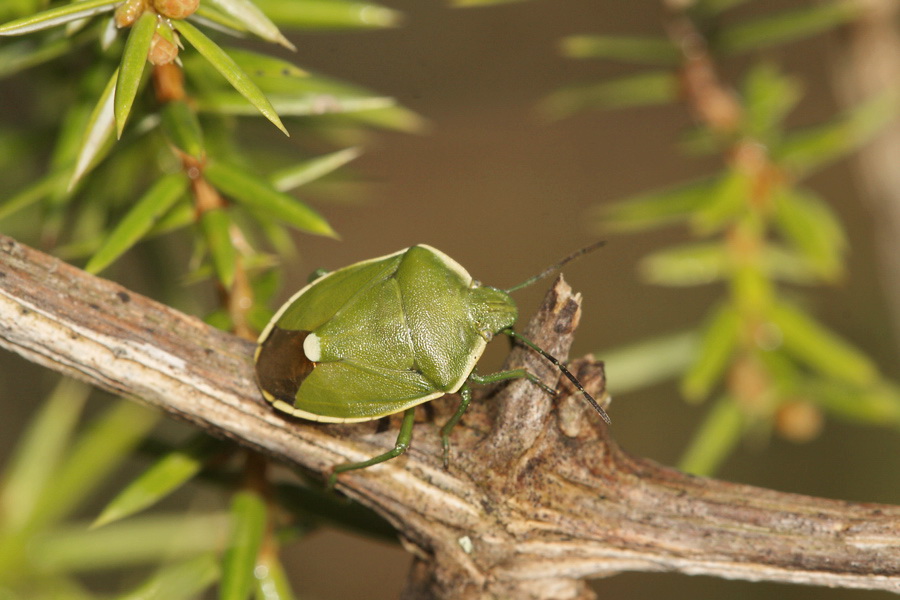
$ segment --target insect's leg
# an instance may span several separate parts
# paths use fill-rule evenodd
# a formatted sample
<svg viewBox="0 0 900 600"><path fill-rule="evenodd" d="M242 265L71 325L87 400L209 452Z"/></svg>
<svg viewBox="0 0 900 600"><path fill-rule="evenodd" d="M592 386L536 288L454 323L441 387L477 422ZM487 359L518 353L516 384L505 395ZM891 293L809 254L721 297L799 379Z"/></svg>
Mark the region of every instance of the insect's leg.
<svg viewBox="0 0 900 600"><path fill-rule="evenodd" d="M449 461L450 446L449 437L452 430L459 421L468 407L471 400L471 390L468 383L464 383L459 392L461 400L457 410L441 429L441 437L443 452L443 465L445 469L449 468L450 459Z"/></svg>
<svg viewBox="0 0 900 600"><path fill-rule="evenodd" d="M539 387L550 395L556 395L556 390L552 388L539 379L537 376L523 368L506 371L503 371L487 375L480 376L473 372L469 378L474 382L480 384L486 384L513 379L527 379Z"/></svg>
<svg viewBox="0 0 900 600"><path fill-rule="evenodd" d="M610 425L611 421L604 408L585 389L575 376L556 358L551 355L524 336L508 327L500 331L513 339L521 342L542 356L557 367L561 372L565 376L570 380L606 423ZM610 399L607 394L606 399Z"/></svg>
<svg viewBox="0 0 900 600"><path fill-rule="evenodd" d="M414 408L410 408L405 411L403 421L394 448L389 451L362 462L340 464L334 467L328 482L328 487L332 488L336 482L338 474L348 471L365 468L381 463L396 457L402 454L408 450L412 437L414 421Z"/></svg>

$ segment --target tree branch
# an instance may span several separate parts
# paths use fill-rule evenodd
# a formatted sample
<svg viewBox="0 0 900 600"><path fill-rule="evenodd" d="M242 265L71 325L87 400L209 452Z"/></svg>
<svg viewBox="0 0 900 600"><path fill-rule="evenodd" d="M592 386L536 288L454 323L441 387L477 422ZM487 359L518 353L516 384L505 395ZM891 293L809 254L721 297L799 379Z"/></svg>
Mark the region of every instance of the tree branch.
<svg viewBox="0 0 900 600"><path fill-rule="evenodd" d="M675 571L731 578L900 591L900 507L855 503L796 495L686 475L625 453L608 437L606 427L577 393L568 392L553 400L525 381L490 389L491 402L477 402L453 436L454 459L449 472L442 469L436 426L452 411L452 403L432 402L431 418L418 424L412 450L405 456L374 468L341 475L338 487L390 519L417 558L405 594L409 598L592 598L583 580L624 571ZM289 463L323 473L339 462L368 458L392 443L397 430L380 431L376 425L327 426L286 419L266 406L254 384L251 343L214 329L200 321L0 236L0 345L48 367L156 407L220 437L226 437ZM526 333L553 352L564 356L578 321L580 299L559 279ZM590 392L603 392L602 366L585 358L570 365ZM513 351L511 365L526 365L550 383L558 376L530 353Z"/></svg>

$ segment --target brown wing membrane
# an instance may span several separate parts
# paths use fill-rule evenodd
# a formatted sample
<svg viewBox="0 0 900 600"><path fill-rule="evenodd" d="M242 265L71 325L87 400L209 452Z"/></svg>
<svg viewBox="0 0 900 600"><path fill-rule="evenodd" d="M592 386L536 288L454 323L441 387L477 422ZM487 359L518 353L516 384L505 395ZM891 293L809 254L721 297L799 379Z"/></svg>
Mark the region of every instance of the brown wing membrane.
<svg viewBox="0 0 900 600"><path fill-rule="evenodd" d="M293 407L296 394L303 380L312 372L316 365L306 357L303 347L304 340L311 332L299 330L286 330L275 326L260 347L256 359L256 373L260 388L274 399L282 400Z"/></svg>

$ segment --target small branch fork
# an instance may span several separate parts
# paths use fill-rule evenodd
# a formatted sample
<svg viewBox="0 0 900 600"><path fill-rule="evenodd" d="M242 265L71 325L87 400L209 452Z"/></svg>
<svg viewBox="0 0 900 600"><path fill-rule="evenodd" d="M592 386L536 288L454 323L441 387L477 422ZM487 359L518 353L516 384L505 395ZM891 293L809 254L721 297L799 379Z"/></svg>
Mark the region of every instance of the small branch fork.
<svg viewBox="0 0 900 600"><path fill-rule="evenodd" d="M338 488L374 508L393 523L416 558L405 593L405 598L593 598L584 580L626 571L673 571L755 581L762 580L900 592L900 507L846 502L803 496L690 476L626 454L608 436L607 427L574 389L553 399L525 380L488 390L489 401L476 401L453 435L453 461L449 471L442 469L438 426L445 414L419 422L410 454L374 468L341 475ZM139 399L217 436L229 438L290 464L325 474L336 463L363 459L391 444L395 431L380 432L376 426L322 426L286 419L267 407L253 382L252 343L209 327L200 321L0 236L0 345L38 363L121 395ZM580 299L559 279L524 334L556 356L565 356L578 320ZM525 348L514 348L508 368L527 367L547 382L556 381L560 373ZM603 366L584 358L569 365L591 394L603 397ZM453 403L437 403L432 412L451 413Z"/></svg>

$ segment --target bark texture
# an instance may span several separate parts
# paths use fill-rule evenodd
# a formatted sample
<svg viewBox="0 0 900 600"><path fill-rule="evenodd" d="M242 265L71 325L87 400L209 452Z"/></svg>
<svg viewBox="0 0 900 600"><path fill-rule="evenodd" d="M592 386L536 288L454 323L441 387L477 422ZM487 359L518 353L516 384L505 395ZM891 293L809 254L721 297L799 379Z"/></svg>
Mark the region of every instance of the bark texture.
<svg viewBox="0 0 900 600"><path fill-rule="evenodd" d="M452 411L454 402L438 402L421 409L411 452L374 468L341 475L337 488L380 512L397 527L415 559L405 598L462 598L577 599L594 597L584 581L624 571L674 571L748 580L762 580L900 592L900 507L815 498L691 476L630 455L615 444L600 417L563 380L559 397L551 398L524 380L487 390L454 432L452 468L443 470L437 428ZM281 417L264 402L254 383L252 365L253 344L214 329L193 318L0 236L0 345L48 367L153 406L215 434L263 452L284 462L323 473L339 462L368 458L394 443L396 427L317 425ZM555 354L565 356L578 320L580 300L560 278L524 333ZM602 365L587 357L570 365L589 391L601 398L604 384ZM549 383L559 374L531 352L515 348L508 366L526 366Z"/></svg>

